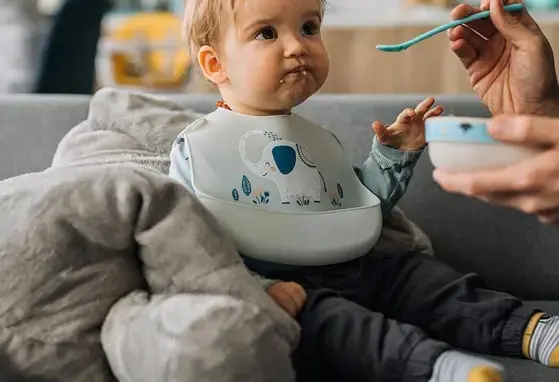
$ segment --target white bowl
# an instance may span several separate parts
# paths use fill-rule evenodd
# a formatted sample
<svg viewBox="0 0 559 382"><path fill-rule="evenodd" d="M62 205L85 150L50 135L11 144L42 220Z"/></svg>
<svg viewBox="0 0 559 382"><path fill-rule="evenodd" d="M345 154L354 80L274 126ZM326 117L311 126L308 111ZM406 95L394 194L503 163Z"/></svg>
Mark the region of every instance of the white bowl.
<svg viewBox="0 0 559 382"><path fill-rule="evenodd" d="M434 117L426 120L425 124L426 134L426 139L429 144L429 157L434 167L445 170L466 172L492 169L512 165L520 162L536 155L541 150L499 142L491 137L486 128L489 119L481 118L447 117Z"/></svg>

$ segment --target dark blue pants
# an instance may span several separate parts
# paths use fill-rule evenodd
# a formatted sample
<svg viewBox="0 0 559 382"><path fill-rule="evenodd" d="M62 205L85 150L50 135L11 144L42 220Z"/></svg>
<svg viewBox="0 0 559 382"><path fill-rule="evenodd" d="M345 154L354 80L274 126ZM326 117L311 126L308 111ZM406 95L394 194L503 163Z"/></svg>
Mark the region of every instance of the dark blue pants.
<svg viewBox="0 0 559 382"><path fill-rule="evenodd" d="M105 14L111 7L111 2L107 0L66 0L55 17L50 31L45 42L34 88L34 93L51 94L93 94L95 78L95 59L97 52L97 47L101 31L101 22Z"/></svg>
<svg viewBox="0 0 559 382"><path fill-rule="evenodd" d="M247 261L247 266L267 277L300 283L307 291L308 299L298 318L302 329L302 340L294 358L300 372L321 376L315 380L330 381L428 381L436 358L444 351L452 347L493 355L521 356L522 334L529 319L537 310L523 306L520 300L508 294L488 289L478 275L458 273L440 261L422 254L409 253L399 256L368 256L349 262L331 266L276 269L254 261Z"/></svg>

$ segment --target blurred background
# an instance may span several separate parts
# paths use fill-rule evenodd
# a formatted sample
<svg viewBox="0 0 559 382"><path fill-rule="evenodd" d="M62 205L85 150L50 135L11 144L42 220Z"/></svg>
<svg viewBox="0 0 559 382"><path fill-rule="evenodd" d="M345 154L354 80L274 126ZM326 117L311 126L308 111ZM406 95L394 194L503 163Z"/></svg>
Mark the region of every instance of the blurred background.
<svg viewBox="0 0 559 382"><path fill-rule="evenodd" d="M216 90L204 80L193 66L181 38L181 22L182 0L0 0L0 93L36 93L91 94L100 87L108 86L162 93L186 92L212 92ZM444 33L400 53L385 53L375 50L376 45L402 42L450 20L449 12L457 3L464 2L475 4L480 1L423 0L329 0L322 34L331 60L331 73L321 92L336 93L470 93L471 89L459 62L448 49L448 42ZM539 22L555 50L559 49L559 0L528 0L526 3L535 19Z"/></svg>

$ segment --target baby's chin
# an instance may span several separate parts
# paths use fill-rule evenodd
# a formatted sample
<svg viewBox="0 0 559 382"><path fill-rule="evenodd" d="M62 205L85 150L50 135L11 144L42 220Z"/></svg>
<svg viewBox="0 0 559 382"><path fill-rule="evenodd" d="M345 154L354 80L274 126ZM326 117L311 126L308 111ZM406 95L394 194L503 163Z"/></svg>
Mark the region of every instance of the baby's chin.
<svg viewBox="0 0 559 382"><path fill-rule="evenodd" d="M268 100L270 101L267 106L266 109L286 112L299 105L306 101L312 94L307 95L305 94L301 94L293 95L295 94L285 95L285 94L277 97L273 100Z"/></svg>
<svg viewBox="0 0 559 382"><path fill-rule="evenodd" d="M258 97L254 93L250 98L251 101L246 104L252 104L255 109L261 110L272 113L280 113L288 111L304 102L310 97L317 92L317 88L313 80L308 80L308 81L293 83L282 83L277 87L274 90L272 85L267 89L261 88Z"/></svg>
<svg viewBox="0 0 559 382"><path fill-rule="evenodd" d="M309 96L301 96L295 99L288 97L279 97L269 98L263 102L261 101L253 104L252 109L259 110L265 114L272 115L287 114L291 112L291 109L299 105L309 98Z"/></svg>
<svg viewBox="0 0 559 382"><path fill-rule="evenodd" d="M280 102L287 105L291 105L292 108L302 103L314 94L318 90L312 81L309 81L305 83L283 84L278 91L278 97Z"/></svg>

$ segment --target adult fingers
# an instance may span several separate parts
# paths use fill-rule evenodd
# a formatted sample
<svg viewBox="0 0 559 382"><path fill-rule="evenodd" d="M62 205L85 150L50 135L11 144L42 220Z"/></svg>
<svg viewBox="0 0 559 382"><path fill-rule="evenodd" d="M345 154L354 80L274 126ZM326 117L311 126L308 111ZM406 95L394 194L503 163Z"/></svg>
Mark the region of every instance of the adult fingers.
<svg viewBox="0 0 559 382"><path fill-rule="evenodd" d="M487 18L468 23L468 26L474 29L478 32L484 36L489 38L496 33L496 29L491 20ZM454 8L451 12L451 18L454 20L460 19L466 17L475 13L479 13L482 9L465 4L461 4ZM465 28L462 26L458 26L450 30L452 31L457 28Z"/></svg>
<svg viewBox="0 0 559 382"><path fill-rule="evenodd" d="M500 115L493 118L490 122L488 130L491 135L496 139L506 142L518 144L525 146L547 147L552 146L559 146L559 119L555 118L531 116L516 116Z"/></svg>
<svg viewBox="0 0 559 382"><path fill-rule="evenodd" d="M458 26L448 31L448 36L450 41L453 42L463 40L477 52L478 52L486 47L488 37L482 34L476 30L475 31L464 26ZM479 36L482 35L483 37Z"/></svg>
<svg viewBox="0 0 559 382"><path fill-rule="evenodd" d="M487 49L487 42L472 31L463 26L458 26L447 31L450 42L450 48L460 60L463 66L468 69L478 58L483 50ZM496 30L491 21L486 19L469 23L468 26L487 38L491 38L495 34ZM480 9L465 4L461 4L454 8L451 14L452 19L458 19L463 18L480 11Z"/></svg>
<svg viewBox="0 0 559 382"><path fill-rule="evenodd" d="M513 171L510 167L505 169L471 173L464 173L448 172L443 170L437 169L433 172L433 178L446 192L462 194L472 197L486 197L490 194L515 191L519 188L515 183Z"/></svg>
<svg viewBox="0 0 559 382"><path fill-rule="evenodd" d="M509 42L518 47L530 48L530 46L534 44L534 39L539 37L535 31L539 29L534 21L528 13L526 9L514 12L506 12L504 9L504 5L502 0L490 0L489 11L490 9L490 17L495 27ZM520 3L522 2L517 0L518 1L507 1L506 4Z"/></svg>
<svg viewBox="0 0 559 382"><path fill-rule="evenodd" d="M524 161L518 164L498 169L469 173L455 173L442 171L437 169L433 174L434 179L444 190L454 193L460 193L468 196L489 198L493 195L504 193L536 193L540 191L544 188L553 185L549 182L559 183L559 170L556 164L559 163L559 152L555 151L551 151L538 155L534 158Z"/></svg>
<svg viewBox="0 0 559 382"><path fill-rule="evenodd" d="M450 43L450 48L454 53L460 60L462 64L465 68L469 68L475 61L478 57L478 53L476 49L468 42L466 40L460 39L461 40L454 41Z"/></svg>
<svg viewBox="0 0 559 382"><path fill-rule="evenodd" d="M466 17L474 13L476 13L480 11L480 7L476 7L466 4L460 4L453 8L451 12L451 16L452 20L455 20Z"/></svg>
<svg viewBox="0 0 559 382"><path fill-rule="evenodd" d="M543 193L494 193L480 199L487 202L517 209L527 214L534 215L547 214L551 211L554 211L550 219L553 220L555 215L555 210L559 205L559 193L552 194L548 194L541 192Z"/></svg>
<svg viewBox="0 0 559 382"><path fill-rule="evenodd" d="M482 10L489 10L490 8L491 0L481 0L479 9L480 8ZM507 5L517 3L522 3L522 1L516 0L501 0L503 4L503 5Z"/></svg>

